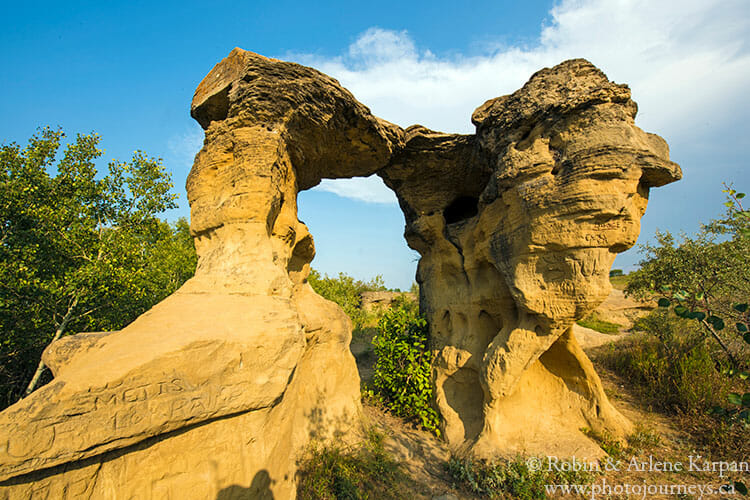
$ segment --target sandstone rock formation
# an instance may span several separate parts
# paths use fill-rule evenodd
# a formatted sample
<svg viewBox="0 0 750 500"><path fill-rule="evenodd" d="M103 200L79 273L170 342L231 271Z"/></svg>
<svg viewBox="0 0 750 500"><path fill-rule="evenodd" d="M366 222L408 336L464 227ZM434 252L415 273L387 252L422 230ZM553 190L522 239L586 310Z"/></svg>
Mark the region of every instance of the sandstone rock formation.
<svg viewBox="0 0 750 500"><path fill-rule="evenodd" d="M406 145L379 174L396 193L405 215L407 243L421 254L417 275L421 292L420 305L428 320L435 359L433 370L437 406L445 422L444 435L455 450L468 449L481 456L497 455L497 450L580 456L602 453L579 433L582 426L622 437L631 426L609 403L593 367L572 335L571 326L605 299L610 290L608 274L616 254L631 247L637 239L650 188L680 179L680 167L669 161L667 144L656 135L646 133L634 126L635 106L627 86L611 83L603 73L585 60L572 60L536 73L523 88L511 95L487 101L471 116L478 133L468 136L444 134L416 126L406 130Z"/></svg>
<svg viewBox="0 0 750 500"><path fill-rule="evenodd" d="M436 405L445 419L445 435L452 448L490 455L517 450L550 453L596 453L593 443L578 431L583 425L622 436L629 425L607 401L596 373L571 334L571 324L601 303L609 291L608 272L615 254L634 244L650 188L679 179L679 167L669 161L665 141L638 129L633 122L636 109L626 86L615 85L585 60L569 61L536 74L518 93L486 102L472 115L478 134L469 136L442 134L417 126L404 130L375 117L334 80L312 69L235 49L208 74L196 90L191 111L207 135L187 181L192 231L199 259L196 275L178 291L119 332L73 336L53 345L44 356L56 378L49 384L0 414L0 498L214 498L218 495L293 498L296 457L311 438L356 433L360 420L359 379L349 350L351 323L340 308L316 295L306 281L314 251L313 238L297 217L297 193L327 178L379 175L396 191L407 221L406 242L422 254L417 278L421 285L420 304L429 320L435 357Z"/></svg>
<svg viewBox="0 0 750 500"><path fill-rule="evenodd" d="M273 492L276 498L294 497L295 461L312 436L339 435L360 424L359 380L354 359L348 348L351 335L350 321L338 306L317 296L305 281L315 249L308 230L297 218L297 190L317 184L322 176L369 175L386 164L394 151L402 147L402 130L375 118L334 80L310 68L274 60L236 49L210 72L196 91L191 112L205 129L206 138L186 184L191 208L191 228L199 258L196 274L181 289L122 330L108 335L77 335L52 346L45 358L54 371L54 381L0 414L0 498L175 498L215 499L222 490L244 492L244 497Z"/></svg>

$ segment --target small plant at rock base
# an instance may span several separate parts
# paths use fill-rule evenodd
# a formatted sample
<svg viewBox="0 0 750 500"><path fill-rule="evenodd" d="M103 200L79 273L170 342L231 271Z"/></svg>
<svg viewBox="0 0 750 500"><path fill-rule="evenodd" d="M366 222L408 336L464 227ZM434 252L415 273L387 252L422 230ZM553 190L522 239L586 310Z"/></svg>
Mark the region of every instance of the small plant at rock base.
<svg viewBox="0 0 750 500"><path fill-rule="evenodd" d="M411 481L402 469L400 464L386 452L383 444L384 436L373 429L367 431L366 438L359 446L346 448L334 445L312 445L298 470L297 497L302 500L362 500L374 498L388 500L400 500L407 497L410 490Z"/></svg>
<svg viewBox="0 0 750 500"><path fill-rule="evenodd" d="M583 485L593 483L596 472L584 467L564 467L546 467L545 458L531 458L527 460L519 456L512 460L502 459L489 462L466 459L452 458L446 466L447 471L457 485L484 498L496 499L513 498L527 500L548 499L547 488L552 485ZM531 461L542 466L533 468L529 467Z"/></svg>
<svg viewBox="0 0 750 500"><path fill-rule="evenodd" d="M384 314L379 323L379 333L372 339L376 358L372 382L372 389L378 392L386 402L386 407L398 416L417 421L424 428L439 436L439 418L437 413L430 405L432 399L431 370L432 355L428 345L428 327L425 319L419 315L417 305L409 301L402 300L397 302Z"/></svg>

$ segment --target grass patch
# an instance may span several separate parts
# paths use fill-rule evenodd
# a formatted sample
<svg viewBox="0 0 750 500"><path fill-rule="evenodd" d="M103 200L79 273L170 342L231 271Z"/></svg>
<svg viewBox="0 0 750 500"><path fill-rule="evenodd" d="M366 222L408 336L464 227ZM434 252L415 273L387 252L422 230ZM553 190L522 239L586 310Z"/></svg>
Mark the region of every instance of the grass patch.
<svg viewBox="0 0 750 500"><path fill-rule="evenodd" d="M712 345L706 342L703 333L695 321L683 320L670 315L668 311L655 310L637 321L633 328L640 331L619 342L617 346L612 346L601 357L602 362L617 373L633 382L652 404L668 412L695 413L705 412L712 407L725 405L729 388L729 380L717 368L717 353L710 350Z"/></svg>
<svg viewBox="0 0 750 500"><path fill-rule="evenodd" d="M603 450L610 456L616 459L623 459L627 454L627 450L621 441L617 439L608 432L598 433L588 428L582 428L581 432L596 441Z"/></svg>
<svg viewBox="0 0 750 500"><path fill-rule="evenodd" d="M709 414L714 407L727 407L729 392L745 393L750 390L750 383L737 377L731 378L722 372L728 364L723 352L709 339L696 321L678 318L669 311L658 309L636 321L634 328L637 332L605 350L598 358L603 364L633 384L646 404L672 416L679 427L688 433L692 443L718 457L734 460L736 456L745 460L750 454L750 442L746 436L747 431L741 423L732 422L720 416ZM633 436L635 443L631 443L631 447L653 443L656 438L642 432Z"/></svg>
<svg viewBox="0 0 750 500"><path fill-rule="evenodd" d="M569 463L570 467L548 467L544 458L532 458L527 460L535 460L541 467L530 468L526 459L519 456L512 460L498 460L490 462L465 459L452 458L447 465L447 471L457 485L474 494L491 499L514 498L526 500L548 498L546 485L559 484L591 484L594 480L597 473L572 467L573 463Z"/></svg>
<svg viewBox="0 0 750 500"><path fill-rule="evenodd" d="M399 500L411 497L413 482L402 469L401 465L386 452L383 444L384 436L371 428L367 434L365 441L357 447L345 448L334 445L319 445L311 447L305 459L300 465L298 473L297 497L303 500L364 500L368 499Z"/></svg>
<svg viewBox="0 0 750 500"><path fill-rule="evenodd" d="M611 457L617 460L621 460L626 458L652 449L659 444L661 440L658 434L640 423L637 423L633 433L626 437L627 445L626 447L622 441L617 439L608 432L598 433L588 428L582 428L581 431L586 435L596 441L603 450Z"/></svg>
<svg viewBox="0 0 750 500"><path fill-rule="evenodd" d="M660 444L661 440L660 436L656 432L640 423L636 423L634 432L629 436L627 438L629 449L632 453L638 454L653 449Z"/></svg>
<svg viewBox="0 0 750 500"><path fill-rule="evenodd" d="M610 281L613 288L620 290L624 290L629 282L630 278L629 274L626 275L610 276Z"/></svg>
<svg viewBox="0 0 750 500"><path fill-rule="evenodd" d="M585 318L578 321L577 324L583 327L591 329L601 333L614 335L618 334L622 325L605 321L598 318L596 314L594 313Z"/></svg>
<svg viewBox="0 0 750 500"><path fill-rule="evenodd" d="M378 327L365 326L363 327L354 328L352 332L352 341L364 342L371 343L372 339L378 332Z"/></svg>

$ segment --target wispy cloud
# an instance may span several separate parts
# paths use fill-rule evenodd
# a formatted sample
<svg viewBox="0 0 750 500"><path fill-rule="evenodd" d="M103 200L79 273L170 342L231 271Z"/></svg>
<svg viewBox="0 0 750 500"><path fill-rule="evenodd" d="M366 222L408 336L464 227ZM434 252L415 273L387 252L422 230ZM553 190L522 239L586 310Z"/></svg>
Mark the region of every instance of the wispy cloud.
<svg viewBox="0 0 750 500"><path fill-rule="evenodd" d="M371 176L366 178L336 179L337 180L326 179L322 180L320 184L313 189L330 192L340 196L370 203L396 204L397 200L395 195L382 181L378 176Z"/></svg>
<svg viewBox="0 0 750 500"><path fill-rule="evenodd" d="M661 134L671 143L689 143L705 136L705 125L716 132L729 123L741 123L750 110L750 100L746 99L746 89L750 76L750 9L745 0L564 0L552 7L546 25L540 25L537 42L531 46L506 46L490 49L483 56L442 58L417 45L407 32L373 28L366 31L339 58L327 59L305 54L288 54L284 57L315 67L336 78L377 115L405 127L416 123L447 132L472 133L470 114L485 100L515 91L538 69L575 57L584 57L600 67L613 81L629 83L641 110L637 122L643 129ZM327 182L318 188L363 201L384 202L385 198L377 181L353 180Z"/></svg>

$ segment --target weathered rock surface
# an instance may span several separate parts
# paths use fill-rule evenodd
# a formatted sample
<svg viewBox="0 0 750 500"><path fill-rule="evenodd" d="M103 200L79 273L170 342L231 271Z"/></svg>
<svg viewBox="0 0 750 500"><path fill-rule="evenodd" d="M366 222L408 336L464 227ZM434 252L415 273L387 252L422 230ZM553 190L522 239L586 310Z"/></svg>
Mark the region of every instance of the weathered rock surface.
<svg viewBox="0 0 750 500"><path fill-rule="evenodd" d="M75 336L51 346L44 355L55 376L54 381L0 414L0 498L141 498L294 497L295 460L312 437L355 435L360 422L359 381L349 346L352 326L340 307L316 295L306 281L314 251L313 239L297 215L297 193L327 178L363 176L377 172L396 193L407 220L406 241L422 255L417 277L421 285L420 304L430 323L435 360L433 369L437 406L445 421L445 435L452 448L487 456L516 451L585 455L598 451L578 430L584 426L622 436L630 425L608 402L595 371L572 335L572 324L597 306L609 293L608 272L615 254L634 245L650 188L679 179L679 167L669 161L665 141L634 126L635 105L626 86L615 85L587 61L575 60L538 72L518 93L486 102L473 115L478 134L465 136L439 133L417 126L404 130L377 118L332 79L312 69L235 49L207 75L196 91L191 111L207 135L187 181L192 231L199 259L196 275L178 291L119 332Z"/></svg>
<svg viewBox="0 0 750 500"><path fill-rule="evenodd" d="M596 373L572 334L571 327L606 298L610 290L608 274L616 254L635 244L650 189L681 178L680 168L668 160L668 148L663 140L634 126L636 107L626 86L611 83L603 73L585 60L572 60L536 73L523 88L511 95L487 101L471 116L478 132L472 136L443 134L415 126L406 130L406 147L379 173L398 196L407 224L405 234L408 244L422 255L416 276L421 289L420 305L428 319L435 358L433 370L437 406L444 419L444 436L456 450L469 449L480 456L495 456L499 451L594 456L602 452L579 432L583 426L622 437L631 426L608 402Z"/></svg>
<svg viewBox="0 0 750 500"><path fill-rule="evenodd" d="M360 293L361 302L360 306L362 310L370 312L389 308L397 299L401 299L413 302L417 300L416 295L410 292L375 291L369 291Z"/></svg>

